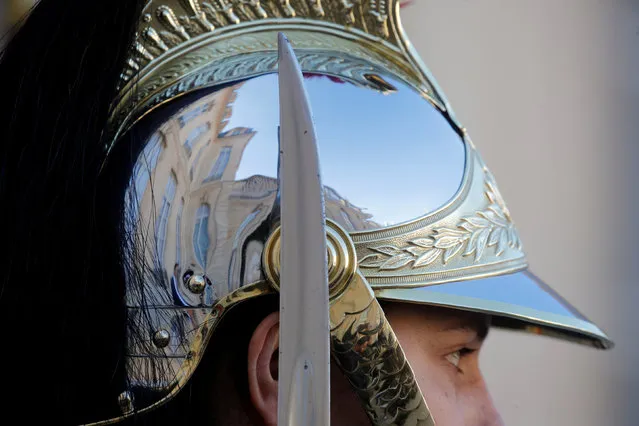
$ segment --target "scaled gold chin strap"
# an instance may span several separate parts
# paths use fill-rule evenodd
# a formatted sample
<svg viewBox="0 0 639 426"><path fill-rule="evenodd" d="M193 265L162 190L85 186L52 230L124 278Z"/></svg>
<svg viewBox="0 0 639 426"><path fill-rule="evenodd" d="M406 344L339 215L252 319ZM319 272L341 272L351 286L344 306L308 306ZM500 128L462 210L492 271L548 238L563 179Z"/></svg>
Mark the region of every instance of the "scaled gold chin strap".
<svg viewBox="0 0 639 426"><path fill-rule="evenodd" d="M281 226L271 236L265 248L264 264L270 282L280 290L280 334L278 426L326 426L330 424L329 357L329 321L332 354L356 391L373 425L434 425L434 421L403 352L369 284L357 269L354 245L347 233L334 222L326 222L315 131L299 65L288 41L280 32L279 39L280 128L280 164Z"/></svg>

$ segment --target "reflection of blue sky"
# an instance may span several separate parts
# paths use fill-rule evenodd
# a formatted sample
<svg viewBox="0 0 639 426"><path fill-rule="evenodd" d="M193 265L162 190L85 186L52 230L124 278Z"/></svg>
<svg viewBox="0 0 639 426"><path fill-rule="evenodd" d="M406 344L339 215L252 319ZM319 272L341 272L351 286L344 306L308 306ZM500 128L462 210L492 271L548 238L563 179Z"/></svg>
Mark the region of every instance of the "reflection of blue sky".
<svg viewBox="0 0 639 426"><path fill-rule="evenodd" d="M569 307L565 306L551 295L541 289L531 276L524 272L519 273L466 281L462 281L420 288L418 291L449 294L475 298L522 306L538 310L566 316L580 316L573 313Z"/></svg>
<svg viewBox="0 0 639 426"><path fill-rule="evenodd" d="M399 82L387 79L401 90L389 95L347 84L339 84L324 78L305 79L316 126L323 182L355 205L368 211L377 223L390 224L405 221L437 209L452 197L461 183L464 161L464 148L459 138L446 121L428 102ZM275 177L277 164L277 132L279 113L277 75L272 74L247 81L239 90L227 129L240 126L254 128L257 133L245 150L236 178L241 179L257 174Z"/></svg>

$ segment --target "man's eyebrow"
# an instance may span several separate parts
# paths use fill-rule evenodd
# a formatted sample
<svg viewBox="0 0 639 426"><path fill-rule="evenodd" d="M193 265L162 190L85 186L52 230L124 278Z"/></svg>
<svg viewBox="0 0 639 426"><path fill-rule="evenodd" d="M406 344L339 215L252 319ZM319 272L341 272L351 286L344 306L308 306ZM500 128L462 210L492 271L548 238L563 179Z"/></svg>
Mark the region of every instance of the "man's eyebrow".
<svg viewBox="0 0 639 426"><path fill-rule="evenodd" d="M476 333L479 340L483 341L487 336L489 331L489 327L488 323L475 321L470 322L466 321L461 324L459 323L445 327L444 327L439 331L444 332L449 332L472 333Z"/></svg>

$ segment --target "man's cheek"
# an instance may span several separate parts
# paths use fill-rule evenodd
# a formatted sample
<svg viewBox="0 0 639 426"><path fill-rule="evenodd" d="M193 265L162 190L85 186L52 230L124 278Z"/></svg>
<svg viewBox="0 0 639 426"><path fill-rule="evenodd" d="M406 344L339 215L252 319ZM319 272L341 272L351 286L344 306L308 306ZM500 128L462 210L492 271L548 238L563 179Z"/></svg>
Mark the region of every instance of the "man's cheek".
<svg viewBox="0 0 639 426"><path fill-rule="evenodd" d="M437 426L451 426L463 424L462 407L458 407L458 401L454 375L455 373L453 368L449 368L442 363L434 362L424 362L411 363L418 383L427 403L436 422Z"/></svg>

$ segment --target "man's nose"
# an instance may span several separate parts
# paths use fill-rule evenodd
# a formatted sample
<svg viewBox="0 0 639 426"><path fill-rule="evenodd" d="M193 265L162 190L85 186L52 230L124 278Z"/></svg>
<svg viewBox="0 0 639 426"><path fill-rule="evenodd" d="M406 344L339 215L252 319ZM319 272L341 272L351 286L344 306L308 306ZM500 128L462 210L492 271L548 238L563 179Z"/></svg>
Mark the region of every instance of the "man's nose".
<svg viewBox="0 0 639 426"><path fill-rule="evenodd" d="M492 403L492 400L489 408L488 406L487 412L485 416L486 420L484 424L486 426L504 426L504 422L499 413Z"/></svg>
<svg viewBox="0 0 639 426"><path fill-rule="evenodd" d="M483 420L480 424L482 426L505 426L502 418L493 401L488 389L484 385L484 403L483 403L481 416Z"/></svg>

